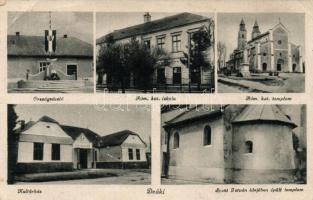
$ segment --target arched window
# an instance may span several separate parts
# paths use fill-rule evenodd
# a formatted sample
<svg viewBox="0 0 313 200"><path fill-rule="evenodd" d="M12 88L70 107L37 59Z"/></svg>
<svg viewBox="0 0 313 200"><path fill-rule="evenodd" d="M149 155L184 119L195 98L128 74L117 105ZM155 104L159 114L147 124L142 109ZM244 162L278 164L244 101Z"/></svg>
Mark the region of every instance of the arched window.
<svg viewBox="0 0 313 200"><path fill-rule="evenodd" d="M245 153L252 153L253 151L253 142L251 141L246 141L245 144Z"/></svg>
<svg viewBox="0 0 313 200"><path fill-rule="evenodd" d="M178 133L177 131L174 135L173 148L175 149L179 148L180 138Z"/></svg>
<svg viewBox="0 0 313 200"><path fill-rule="evenodd" d="M210 126L206 126L204 129L203 140L203 145L211 145L211 135L212 137L211 132L211 128Z"/></svg>

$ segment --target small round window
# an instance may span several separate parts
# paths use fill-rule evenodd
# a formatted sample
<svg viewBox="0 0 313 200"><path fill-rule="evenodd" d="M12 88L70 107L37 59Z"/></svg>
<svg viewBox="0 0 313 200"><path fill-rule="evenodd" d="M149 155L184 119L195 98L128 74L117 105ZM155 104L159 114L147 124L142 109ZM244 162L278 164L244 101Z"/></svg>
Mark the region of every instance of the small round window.
<svg viewBox="0 0 313 200"><path fill-rule="evenodd" d="M278 40L278 44L281 45L282 43L282 41L280 40Z"/></svg>

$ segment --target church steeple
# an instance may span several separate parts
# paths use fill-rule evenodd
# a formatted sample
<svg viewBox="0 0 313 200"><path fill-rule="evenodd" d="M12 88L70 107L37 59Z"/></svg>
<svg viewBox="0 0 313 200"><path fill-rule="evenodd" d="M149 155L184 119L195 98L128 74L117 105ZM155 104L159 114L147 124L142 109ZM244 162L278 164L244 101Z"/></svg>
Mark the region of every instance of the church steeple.
<svg viewBox="0 0 313 200"><path fill-rule="evenodd" d="M238 49L243 50L245 48L247 41L247 32L245 27L245 23L242 17L240 24L238 35Z"/></svg>
<svg viewBox="0 0 313 200"><path fill-rule="evenodd" d="M257 20L255 20L255 21L252 32L252 39L253 39L261 34L260 29L259 31L259 26L257 22Z"/></svg>

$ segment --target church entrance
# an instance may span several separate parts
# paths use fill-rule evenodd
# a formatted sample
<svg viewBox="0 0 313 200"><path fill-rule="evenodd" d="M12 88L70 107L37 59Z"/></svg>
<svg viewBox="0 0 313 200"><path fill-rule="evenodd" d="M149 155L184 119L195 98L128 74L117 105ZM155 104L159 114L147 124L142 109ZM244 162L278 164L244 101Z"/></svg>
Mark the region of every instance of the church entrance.
<svg viewBox="0 0 313 200"><path fill-rule="evenodd" d="M293 64L292 67L292 71L295 72L296 70L296 64Z"/></svg>
<svg viewBox="0 0 313 200"><path fill-rule="evenodd" d="M262 68L263 72L267 71L267 63L263 63L262 66Z"/></svg>
<svg viewBox="0 0 313 200"><path fill-rule="evenodd" d="M284 64L284 60L282 59L278 59L277 62L277 71L282 71L282 68Z"/></svg>

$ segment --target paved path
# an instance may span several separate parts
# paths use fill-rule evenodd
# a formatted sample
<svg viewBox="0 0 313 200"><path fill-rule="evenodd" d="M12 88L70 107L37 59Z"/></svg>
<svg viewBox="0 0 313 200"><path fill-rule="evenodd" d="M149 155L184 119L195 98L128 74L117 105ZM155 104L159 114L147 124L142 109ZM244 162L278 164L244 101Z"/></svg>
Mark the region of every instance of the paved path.
<svg viewBox="0 0 313 200"><path fill-rule="evenodd" d="M219 77L218 84L218 92L221 93L227 93L250 92L258 92L281 93L297 93L304 92L304 88L305 76L304 74L292 73L282 73L281 72L280 77L284 78L283 83L283 85L266 85L262 83L256 81L244 80L243 79L239 80L232 79L225 77Z"/></svg>
<svg viewBox="0 0 313 200"><path fill-rule="evenodd" d="M124 184L135 185L133 184L140 185L146 185L151 184L151 173L147 170L125 169L127 170L119 169L94 169L97 170L104 170L109 173L113 173L118 175L119 176L111 177L98 178L90 179L85 179L69 180L61 181L37 182L19 182L15 184L45 184L49 185L58 184L84 184L88 185L93 184Z"/></svg>

